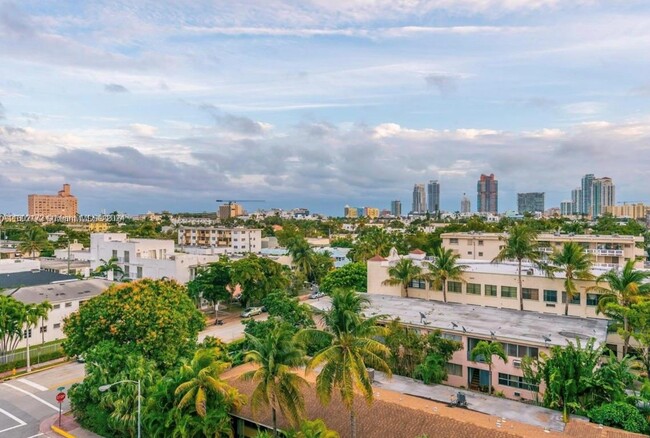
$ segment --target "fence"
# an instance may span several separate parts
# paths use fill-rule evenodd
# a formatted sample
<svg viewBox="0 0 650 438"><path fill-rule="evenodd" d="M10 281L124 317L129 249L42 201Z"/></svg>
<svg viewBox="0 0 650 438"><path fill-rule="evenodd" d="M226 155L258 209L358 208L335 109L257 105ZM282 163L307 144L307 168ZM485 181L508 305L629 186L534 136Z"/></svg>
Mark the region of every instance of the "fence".
<svg viewBox="0 0 650 438"><path fill-rule="evenodd" d="M49 344L42 347L38 344L30 347L30 362L33 364L39 363L41 357L50 359L58 353L61 352L61 356L63 355L62 350L62 342ZM27 354L25 349L21 349L21 350L10 353L5 356L5 353L0 353L0 366L12 363L21 363L26 362Z"/></svg>

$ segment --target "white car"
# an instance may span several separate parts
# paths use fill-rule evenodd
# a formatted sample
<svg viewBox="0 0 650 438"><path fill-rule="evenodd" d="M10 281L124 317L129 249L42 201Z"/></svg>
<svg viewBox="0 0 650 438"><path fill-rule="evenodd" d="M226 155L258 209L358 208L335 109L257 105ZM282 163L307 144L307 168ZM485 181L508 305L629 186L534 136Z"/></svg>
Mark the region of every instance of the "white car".
<svg viewBox="0 0 650 438"><path fill-rule="evenodd" d="M243 318L248 318L253 316L260 315L263 311L261 307L248 307L242 312L240 316Z"/></svg>

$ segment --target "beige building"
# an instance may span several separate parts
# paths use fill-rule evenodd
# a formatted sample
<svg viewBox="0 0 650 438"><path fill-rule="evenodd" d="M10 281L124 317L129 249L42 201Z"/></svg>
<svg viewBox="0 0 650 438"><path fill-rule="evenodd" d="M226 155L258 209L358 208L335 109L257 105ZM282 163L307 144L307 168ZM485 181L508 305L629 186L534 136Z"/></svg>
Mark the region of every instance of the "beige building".
<svg viewBox="0 0 650 438"><path fill-rule="evenodd" d="M378 208L369 207L365 207L364 210L364 215L369 218L374 219L378 218L380 212Z"/></svg>
<svg viewBox="0 0 650 438"><path fill-rule="evenodd" d="M229 203L220 205L218 211L218 215L219 219L226 219L238 217L244 215L244 211L243 207L239 204L235 203Z"/></svg>
<svg viewBox="0 0 650 438"><path fill-rule="evenodd" d="M250 228L200 227L181 227L178 231L178 244L183 247L197 247L224 248L231 252L240 253L259 253L262 247L262 230Z"/></svg>
<svg viewBox="0 0 650 438"><path fill-rule="evenodd" d="M32 194L28 195L28 214L31 216L39 216L76 217L78 210L77 198L70 193L70 184L64 184L62 190L58 191L57 195L44 195Z"/></svg>
<svg viewBox="0 0 650 438"><path fill-rule="evenodd" d="M604 212L610 214L615 217L622 218L631 218L637 220L645 220L647 214L650 214L650 205L646 205L642 203L629 203L631 204L615 205L605 206Z"/></svg>
<svg viewBox="0 0 650 438"><path fill-rule="evenodd" d="M554 249L558 249L566 242L576 242L583 246L588 253L592 255L595 268L607 268L622 267L627 261L637 259L637 268L643 268L646 254L643 248L643 236L595 235L580 235L543 233L538 235L538 239L542 252L548 255L552 253ZM479 261L490 261L494 259L505 244L504 240L506 235L500 233L458 232L456 233L445 233L441 235L443 247L453 250L460 258Z"/></svg>

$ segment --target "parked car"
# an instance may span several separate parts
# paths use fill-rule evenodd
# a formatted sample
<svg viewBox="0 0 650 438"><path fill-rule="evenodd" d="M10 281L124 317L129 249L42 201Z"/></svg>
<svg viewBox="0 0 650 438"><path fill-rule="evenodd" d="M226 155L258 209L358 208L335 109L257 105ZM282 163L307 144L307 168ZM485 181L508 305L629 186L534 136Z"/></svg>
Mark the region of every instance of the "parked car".
<svg viewBox="0 0 650 438"><path fill-rule="evenodd" d="M315 291L309 295L309 298L312 299L318 299L325 296L325 293L320 291Z"/></svg>
<svg viewBox="0 0 650 438"><path fill-rule="evenodd" d="M243 318L248 318L256 315L260 315L262 312L262 308L260 307L248 307L242 312L240 316Z"/></svg>

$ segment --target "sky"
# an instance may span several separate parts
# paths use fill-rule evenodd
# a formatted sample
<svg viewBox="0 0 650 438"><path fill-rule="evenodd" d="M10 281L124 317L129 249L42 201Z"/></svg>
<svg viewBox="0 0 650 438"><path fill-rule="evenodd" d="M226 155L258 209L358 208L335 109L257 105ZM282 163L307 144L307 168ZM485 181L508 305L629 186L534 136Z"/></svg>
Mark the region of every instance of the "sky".
<svg viewBox="0 0 650 438"><path fill-rule="evenodd" d="M403 210L410 210L413 184L440 180L442 210L457 211L464 192L476 208L476 182L482 173L494 173L499 181L499 210L515 209L517 192L545 191L547 209L567 199L585 173L614 178L618 201L650 201L650 2L643 0L220 0L183 2L158 0L22 0L14 2L0 1L0 213L26 213L28 193L55 193L65 181L71 185L81 212L214 211L217 199L262 199L248 208L299 207L339 216L345 204L389 208L391 199L402 199Z"/></svg>

